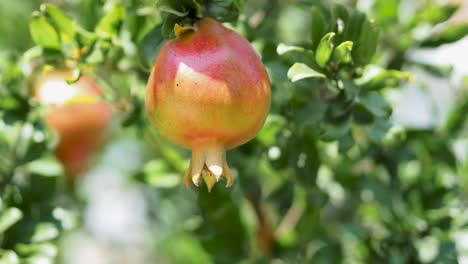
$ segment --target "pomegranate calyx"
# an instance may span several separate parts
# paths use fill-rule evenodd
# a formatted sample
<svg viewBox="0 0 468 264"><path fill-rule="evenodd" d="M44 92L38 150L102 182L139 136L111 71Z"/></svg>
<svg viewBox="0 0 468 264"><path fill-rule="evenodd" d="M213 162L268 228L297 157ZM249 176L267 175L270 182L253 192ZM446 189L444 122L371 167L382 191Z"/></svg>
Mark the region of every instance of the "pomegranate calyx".
<svg viewBox="0 0 468 264"><path fill-rule="evenodd" d="M197 30L197 29L195 25L191 25L187 24L185 25L181 25L176 23L174 26L174 32L177 38L180 38L181 36L186 34Z"/></svg>
<svg viewBox="0 0 468 264"><path fill-rule="evenodd" d="M225 151L222 145L211 145L201 149L192 149L192 157L189 168L184 177L184 185L189 188L190 184L190 180L195 186L199 186L202 179L204 180L210 193L214 185L224 176L227 181L226 187L230 187L233 183L232 175L225 159Z"/></svg>

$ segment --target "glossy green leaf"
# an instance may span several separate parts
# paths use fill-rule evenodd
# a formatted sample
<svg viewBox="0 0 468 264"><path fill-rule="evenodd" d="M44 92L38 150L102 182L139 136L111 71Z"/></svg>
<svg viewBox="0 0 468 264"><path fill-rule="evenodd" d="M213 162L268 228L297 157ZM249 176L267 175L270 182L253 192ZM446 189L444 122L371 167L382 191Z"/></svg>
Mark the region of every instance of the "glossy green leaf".
<svg viewBox="0 0 468 264"><path fill-rule="evenodd" d="M198 192L198 206L203 220L203 224L195 233L199 238L202 245L212 257L215 263L224 263L232 261L238 261L247 255L247 246L243 243L245 240L245 234L244 227L241 222L239 208L231 195L232 191L217 183L209 194L205 189ZM218 236L229 237L229 239L221 240L217 239Z"/></svg>
<svg viewBox="0 0 468 264"><path fill-rule="evenodd" d="M268 145L273 145L279 132L282 130L286 123L286 121L282 116L278 115L269 115L266 120L264 125L257 136L258 138L263 144Z"/></svg>
<svg viewBox="0 0 468 264"><path fill-rule="evenodd" d="M31 237L31 241L35 243L48 241L53 239L57 237L59 235L59 231L58 230L52 223L46 223L48 222L44 223L41 223L36 226L33 236Z"/></svg>
<svg viewBox="0 0 468 264"><path fill-rule="evenodd" d="M185 1L163 0L157 0L156 5L157 9L162 12L165 12L181 17L188 15L189 11L185 9L185 3L191 1Z"/></svg>
<svg viewBox="0 0 468 264"><path fill-rule="evenodd" d="M338 151L343 154L350 150L354 145L354 142L351 131L338 140Z"/></svg>
<svg viewBox="0 0 468 264"><path fill-rule="evenodd" d="M17 208L12 207L1 211L0 214L0 233L2 233L14 225L23 218L23 212Z"/></svg>
<svg viewBox="0 0 468 264"><path fill-rule="evenodd" d="M336 64L340 65L341 64L347 64L352 62L352 54L351 54L353 46L353 42L349 41L345 41L338 45L334 51L333 56L333 60Z"/></svg>
<svg viewBox="0 0 468 264"><path fill-rule="evenodd" d="M320 41L327 31L328 30L328 26L326 21L321 11L318 7L312 7L311 10L311 24L310 24L312 40L312 50L314 50L315 51L318 46L320 42Z"/></svg>
<svg viewBox="0 0 468 264"><path fill-rule="evenodd" d="M357 104L360 104L372 114L377 117L385 118L389 116L391 112L391 109L389 105L382 96L374 92L360 96L358 99Z"/></svg>
<svg viewBox="0 0 468 264"><path fill-rule="evenodd" d="M373 10L377 16L378 22L382 24L398 23L399 16L400 12L400 5L402 1L400 0L386 0L384 1L374 1L372 7Z"/></svg>
<svg viewBox="0 0 468 264"><path fill-rule="evenodd" d="M81 78L82 74L82 70L79 68L75 68L76 69L73 69L72 74L68 79L67 77L66 82L69 84L73 84L75 83Z"/></svg>
<svg viewBox="0 0 468 264"><path fill-rule="evenodd" d="M362 23L362 27L360 31L360 35L358 39L355 43L352 53L354 62L358 65L365 65L369 63L374 55L376 51L378 42L379 34L376 27L374 23L368 20L366 20Z"/></svg>
<svg viewBox="0 0 468 264"><path fill-rule="evenodd" d="M347 25L349 18L349 13L347 9L344 5L338 3L334 3L332 9L333 17L338 20L339 18L343 23L343 25Z"/></svg>
<svg viewBox="0 0 468 264"><path fill-rule="evenodd" d="M314 70L308 66L302 63L295 63L288 71L287 75L289 79L293 82L306 78L326 78L326 76L325 75Z"/></svg>
<svg viewBox="0 0 468 264"><path fill-rule="evenodd" d="M356 43L359 39L362 27L362 25L366 19L366 17L364 13L358 11L354 11L349 18L349 21L347 25L345 25L345 28L343 40L347 40L351 41L356 44Z"/></svg>
<svg viewBox="0 0 468 264"><path fill-rule="evenodd" d="M395 70L384 70L379 73L370 79L361 84L363 88L369 90L380 90L384 88L391 87L397 87L406 82L410 82L412 79L412 74L408 72L404 72Z"/></svg>
<svg viewBox="0 0 468 264"><path fill-rule="evenodd" d="M302 52L306 50L305 49L301 47L296 46L292 46L281 43L277 46L277 50L276 50L278 55L282 55L289 52L294 51Z"/></svg>
<svg viewBox="0 0 468 264"><path fill-rule="evenodd" d="M119 4L115 4L112 8L101 20L98 24L95 30L96 33L100 36L104 38L111 38L119 33L120 27L122 22L124 18L125 12L124 8L120 5Z"/></svg>
<svg viewBox="0 0 468 264"><path fill-rule="evenodd" d="M210 1L205 6L205 11L203 15L214 18L219 21L224 22L233 22L238 18L241 6L234 1ZM197 11L201 15L201 11ZM201 10L201 7L196 10ZM199 1L202 3L204 2Z"/></svg>
<svg viewBox="0 0 468 264"><path fill-rule="evenodd" d="M48 4L41 5L41 10L47 18L49 18L52 22L57 28L62 42L66 42L65 43L73 41L76 33L77 33L77 27L76 22L67 16L58 8L52 5Z"/></svg>
<svg viewBox="0 0 468 264"><path fill-rule="evenodd" d="M459 40L468 35L468 24L454 24L448 26L440 32L436 33L423 41L420 46L427 47L436 47L441 45L455 42Z"/></svg>
<svg viewBox="0 0 468 264"><path fill-rule="evenodd" d="M59 162L55 159L51 158L45 158L43 159L38 159L31 162L27 164L27 169L29 172L43 176L51 177L55 177L59 176L63 174L63 169Z"/></svg>
<svg viewBox="0 0 468 264"><path fill-rule="evenodd" d="M91 64L99 64L103 62L104 62L105 58L104 50L100 44L98 43L93 43L95 44L91 46L91 52L90 50L89 54L86 54L85 58L86 63Z"/></svg>
<svg viewBox="0 0 468 264"><path fill-rule="evenodd" d="M0 263L7 264L20 264L20 260L17 254L12 250L5 250L0 252Z"/></svg>
<svg viewBox="0 0 468 264"><path fill-rule="evenodd" d="M54 27L49 23L45 17L37 13L35 13L31 19L30 24L30 29L31 35L35 43L40 46L45 48L54 49L60 49L60 39L58 34Z"/></svg>
<svg viewBox="0 0 468 264"><path fill-rule="evenodd" d="M160 49L165 42L161 32L162 25L155 25L144 37L137 47L139 47L138 52L139 58L142 65L147 69L151 69L158 53Z"/></svg>
<svg viewBox="0 0 468 264"><path fill-rule="evenodd" d="M428 3L430 4L425 5L419 10L415 14L411 20L408 25L410 27L414 27L421 23L428 23L432 25L438 24L448 20L459 8L459 6L454 4L449 4L441 6L437 4L433 3Z"/></svg>
<svg viewBox="0 0 468 264"><path fill-rule="evenodd" d="M321 126L322 133L320 135L320 139L324 141L333 141L341 139L343 137L350 131L351 127L351 119L347 119L347 120L341 123L337 124L327 123L323 123Z"/></svg>
<svg viewBox="0 0 468 264"><path fill-rule="evenodd" d="M170 170L166 163L161 160L154 160L147 163L143 169L145 182L150 185L159 188L172 188L178 186L181 182L183 176L178 173Z"/></svg>
<svg viewBox="0 0 468 264"><path fill-rule="evenodd" d="M330 32L325 35L321 40L316 50L315 57L316 62L321 68L325 68L325 67L330 59L334 49L333 37L335 36L335 32Z"/></svg>
<svg viewBox="0 0 468 264"><path fill-rule="evenodd" d="M335 43L339 43L343 41L345 27L348 25L349 19L349 13L345 6L341 4L337 3L336 3L332 6L331 10L333 21L335 24L333 31L337 33L335 37Z"/></svg>
<svg viewBox="0 0 468 264"><path fill-rule="evenodd" d="M27 258L28 262L27 263L35 264L39 264L45 261L51 261L57 256L58 252L57 246L52 243L48 242L42 242L44 243L24 244L20 243L16 245L15 250L19 253L24 256L31 256Z"/></svg>
<svg viewBox="0 0 468 264"><path fill-rule="evenodd" d="M102 6L100 2L93 0L81 0L79 3L79 23L84 29L89 31L93 31L94 27L99 23L99 18L100 20L102 10L101 8Z"/></svg>

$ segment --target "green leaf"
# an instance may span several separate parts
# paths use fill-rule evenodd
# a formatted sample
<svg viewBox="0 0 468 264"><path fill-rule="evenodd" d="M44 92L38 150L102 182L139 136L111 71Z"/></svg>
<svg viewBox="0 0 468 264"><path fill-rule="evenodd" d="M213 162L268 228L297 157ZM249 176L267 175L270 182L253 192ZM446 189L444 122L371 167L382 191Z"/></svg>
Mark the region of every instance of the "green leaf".
<svg viewBox="0 0 468 264"><path fill-rule="evenodd" d="M159 188L172 188L177 186L180 184L182 175L176 172L170 170L166 163L161 160L154 160L147 163L143 169L144 177L144 181L151 186Z"/></svg>
<svg viewBox="0 0 468 264"><path fill-rule="evenodd" d="M39 175L51 177L55 177L59 176L63 174L63 169L59 162L55 159L51 158L45 158L41 159L38 159L31 162L27 164L27 170L31 173L37 174Z"/></svg>
<svg viewBox="0 0 468 264"><path fill-rule="evenodd" d="M361 33L362 25L366 19L366 15L359 11L354 11L350 16L348 25L345 25L344 40L348 40L351 41L356 44L356 43L359 39L360 33Z"/></svg>
<svg viewBox="0 0 468 264"><path fill-rule="evenodd" d="M282 116L278 115L273 115L269 114L267 118L263 127L257 136L258 139L265 145L274 145L278 133L283 129L286 124L286 121Z"/></svg>
<svg viewBox="0 0 468 264"><path fill-rule="evenodd" d="M389 122L389 121L383 119L377 118L372 127L366 128L367 132L369 138L372 142L380 144L385 137L387 133L392 126Z"/></svg>
<svg viewBox="0 0 468 264"><path fill-rule="evenodd" d="M349 18L349 13L347 9L344 5L338 3L334 3L332 9L333 17L336 19L341 19L345 26L348 22Z"/></svg>
<svg viewBox="0 0 468 264"><path fill-rule="evenodd" d="M349 41L345 41L338 45L335 50L333 54L333 60L336 64L340 65L341 64L347 64L352 62L352 56L351 54L353 46L353 42Z"/></svg>
<svg viewBox="0 0 468 264"><path fill-rule="evenodd" d="M183 21L183 18L180 17L173 14L165 14L167 15L163 16L163 22L161 30L161 33L165 40L166 39L170 39L175 37L174 28L175 24L179 23Z"/></svg>
<svg viewBox="0 0 468 264"><path fill-rule="evenodd" d="M131 105L130 109L126 112L125 116L123 117L122 126L127 127L136 124L140 121L142 120L142 112L144 108L143 101L142 103L141 99L136 96L132 96L129 101Z"/></svg>
<svg viewBox="0 0 468 264"><path fill-rule="evenodd" d="M372 92L367 94L359 96L357 99L357 104L361 105L374 116L382 118L387 118L391 113L391 108L385 99L377 93L376 92Z"/></svg>
<svg viewBox="0 0 468 264"><path fill-rule="evenodd" d="M12 250L6 250L2 252L0 252L0 263L5 264L20 264L20 260L17 254Z"/></svg>
<svg viewBox="0 0 468 264"><path fill-rule="evenodd" d="M347 152L354 144L354 142L351 131L349 132L341 138L339 139L338 144L338 151L343 154Z"/></svg>
<svg viewBox="0 0 468 264"><path fill-rule="evenodd" d="M36 227L32 237L31 236L31 241L34 243L42 242L51 240L57 237L58 237L59 233L58 229L51 223L41 223L36 226Z"/></svg>
<svg viewBox="0 0 468 264"><path fill-rule="evenodd" d="M138 51L140 62L146 69L151 69L155 60L160 49L166 42L163 37L161 31L162 25L160 24L152 28L144 37L138 45L139 48Z"/></svg>
<svg viewBox="0 0 468 264"><path fill-rule="evenodd" d="M235 3L237 2L235 1L211 1L213 2L208 2L205 7L205 11L204 16L211 17L212 17L219 21L224 22L232 22L236 21L239 15L240 9L240 5Z"/></svg>
<svg viewBox="0 0 468 264"><path fill-rule="evenodd" d="M157 0L156 5L157 9L162 12L166 12L180 17L186 16L190 13L189 12L188 10L185 10L184 6L181 1L167 0ZM188 1L184 1L185 4Z"/></svg>
<svg viewBox="0 0 468 264"><path fill-rule="evenodd" d="M464 24L455 24L447 26L445 29L440 32L435 34L428 38L424 40L421 44L422 47L436 47L441 45L455 42L463 38L467 35L468 35L468 23Z"/></svg>
<svg viewBox="0 0 468 264"><path fill-rule="evenodd" d="M333 52L334 47L333 38L336 34L333 32L329 32L322 38L316 50L315 57L315 59L317 63L321 68L325 68Z"/></svg>
<svg viewBox="0 0 468 264"><path fill-rule="evenodd" d="M424 23L428 23L434 25L441 23L448 20L459 8L459 5L449 4L441 6L437 4L433 3L428 3L420 10L418 10L408 24L408 27L411 28L415 27L419 24Z"/></svg>
<svg viewBox="0 0 468 264"><path fill-rule="evenodd" d="M45 17L36 12L35 12L31 20L30 25L30 32L33 39L36 44L42 47L50 49L60 49L60 39L58 34L54 27L49 23Z"/></svg>
<svg viewBox="0 0 468 264"><path fill-rule="evenodd" d="M62 42L71 42L74 38L76 34L77 30L76 22L67 16L58 8L52 5L48 4L43 4L45 5L41 5L41 10L45 15L46 17L50 19L53 24L55 25L59 32Z"/></svg>
<svg viewBox="0 0 468 264"><path fill-rule="evenodd" d="M288 71L287 75L289 79L293 82L306 78L325 78L327 77L323 74L318 72L309 67L305 64L301 63L295 63Z"/></svg>
<svg viewBox="0 0 468 264"><path fill-rule="evenodd" d="M376 19L378 19L379 24L382 24L389 25L393 23L399 23L400 4L401 0L386 0L384 1L373 1L373 5L372 8L373 10L376 15Z"/></svg>
<svg viewBox="0 0 468 264"><path fill-rule="evenodd" d="M72 76L66 79L67 84L73 84L77 82L81 77L82 76L82 72L80 68L75 68L72 73Z"/></svg>
<svg viewBox="0 0 468 264"><path fill-rule="evenodd" d="M354 62L358 65L364 66L369 63L376 51L378 42L379 35L374 23L366 19L362 24L362 28L361 29L359 38L356 42L352 53Z"/></svg>
<svg viewBox="0 0 468 264"><path fill-rule="evenodd" d="M344 28L347 26L349 19L349 13L345 6L341 4L337 3L334 3L332 7L332 14L333 22L336 24L334 30L337 34L335 37L335 43L339 43L343 41L344 32Z"/></svg>
<svg viewBox="0 0 468 264"><path fill-rule="evenodd" d="M310 29L311 27L312 45L312 50L314 50L315 51L325 33L329 29L326 27L328 27L324 17L322 13L318 7L312 7L311 10L311 22Z"/></svg>
<svg viewBox="0 0 468 264"><path fill-rule="evenodd" d="M79 3L79 21L81 26L85 29L92 32L99 21L100 17L101 17L102 5L99 1L93 0L81 0Z"/></svg>
<svg viewBox="0 0 468 264"><path fill-rule="evenodd" d="M8 208L1 213L0 218L0 233L4 232L23 218L23 214L22 211L17 208L11 207L12 208Z"/></svg>
<svg viewBox="0 0 468 264"><path fill-rule="evenodd" d="M396 70L384 70L379 73L370 79L361 83L363 89L370 90L380 90L384 88L390 88L397 87L401 85L406 82L412 81L412 74L408 72L403 72Z"/></svg>
<svg viewBox="0 0 468 264"><path fill-rule="evenodd" d="M43 243L25 244L19 243L21 244L16 244L15 249L20 255L26 255L30 256L27 263L36 264L44 263L44 259L52 258L57 256L58 251L57 246L49 242ZM51 262L46 262L49 263Z"/></svg>
<svg viewBox="0 0 468 264"><path fill-rule="evenodd" d="M350 131L351 127L351 118L349 118L345 121L334 124L333 123L325 122L321 124L321 129L322 133L320 135L320 139L328 142L337 140L342 138L343 137Z"/></svg>
<svg viewBox="0 0 468 264"><path fill-rule="evenodd" d="M353 117L353 121L357 123L358 124L368 124L372 123L374 119L374 115L369 111L368 110L364 105L360 104L355 104L355 107L354 105L352 115Z"/></svg>
<svg viewBox="0 0 468 264"><path fill-rule="evenodd" d="M306 50L305 49L301 47L295 46L291 46L281 43L277 46L277 50L276 50L278 55L282 55L289 52L294 51L302 52Z"/></svg>
<svg viewBox="0 0 468 264"><path fill-rule="evenodd" d="M408 63L419 67L423 69L429 73L437 77L442 78L450 78L451 75L453 71L453 65L440 65L425 63L421 62L409 61Z"/></svg>
<svg viewBox="0 0 468 264"><path fill-rule="evenodd" d="M104 38L111 38L119 33L120 27L122 22L124 18L125 12L124 8L120 5L119 4L115 4L111 10L104 16L98 24L96 28L96 33L100 36Z"/></svg>
<svg viewBox="0 0 468 264"><path fill-rule="evenodd" d="M248 255L244 226L241 220L238 201L234 200L232 196L233 190L225 187L218 183L214 187L210 193L205 190L203 185L198 192L198 206L200 214L203 219L203 223L199 229L195 232L204 248L211 256L215 263L237 263L240 259L244 258ZM219 239L220 236L229 239Z"/></svg>
<svg viewBox="0 0 468 264"><path fill-rule="evenodd" d="M80 214L76 211L68 210L58 207L53 210L52 214L54 218L55 219L60 222L61 226L61 228L65 230L69 230L79 226L80 218Z"/></svg>
<svg viewBox="0 0 468 264"><path fill-rule="evenodd" d="M19 140L17 142L16 152L17 164L24 164L38 158L47 150L48 146L48 141L50 140L50 136L49 131L45 129L45 125L41 122L35 123L25 123L22 127Z"/></svg>
<svg viewBox="0 0 468 264"><path fill-rule="evenodd" d="M104 50L100 44L100 42L95 42L91 47L91 49L89 53L84 56L85 58L86 63L91 64L99 64L103 62L104 62L105 58Z"/></svg>

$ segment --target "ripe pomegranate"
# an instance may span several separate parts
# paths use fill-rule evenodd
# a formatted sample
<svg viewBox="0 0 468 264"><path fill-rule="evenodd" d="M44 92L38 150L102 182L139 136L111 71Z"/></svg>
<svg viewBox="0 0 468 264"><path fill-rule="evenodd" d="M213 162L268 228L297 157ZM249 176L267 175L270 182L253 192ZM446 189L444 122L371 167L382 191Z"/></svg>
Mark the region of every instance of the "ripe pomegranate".
<svg viewBox="0 0 468 264"><path fill-rule="evenodd" d="M227 186L231 186L233 182L225 157L225 151L245 143L254 137L263 124L269 110L270 102L270 86L267 73L258 55L244 38L211 18L204 18L195 23L194 30L182 30L176 25L177 38L169 41L162 47L156 59L154 67L148 81L146 97L146 110L152 123L161 134L175 144L193 151L189 170L184 177L184 183L187 187L191 180L197 187L203 178L209 191L222 175L227 179Z"/></svg>
<svg viewBox="0 0 468 264"><path fill-rule="evenodd" d="M66 83L66 79L72 75L67 72L61 72L58 71L45 73L36 80L35 96L40 103L50 106L50 110L45 117L45 121L47 126L58 134L59 138L59 143L56 149L56 156L62 163L65 169L67 176L72 180L87 169L92 158L95 153L103 144L105 137L106 128L111 119L111 109L109 105L101 100L102 93L97 85L93 80L86 76L82 76L76 83L70 85Z"/></svg>

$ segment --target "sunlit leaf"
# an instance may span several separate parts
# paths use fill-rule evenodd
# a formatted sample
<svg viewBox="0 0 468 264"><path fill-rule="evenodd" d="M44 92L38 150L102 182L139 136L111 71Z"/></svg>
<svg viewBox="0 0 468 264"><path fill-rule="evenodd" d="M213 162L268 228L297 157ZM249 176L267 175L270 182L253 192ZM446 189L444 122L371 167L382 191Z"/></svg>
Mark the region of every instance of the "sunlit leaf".
<svg viewBox="0 0 468 264"><path fill-rule="evenodd" d="M22 219L23 215L22 211L17 208L11 207L12 208L7 208L7 209L0 212L0 233L4 232L6 230L15 224Z"/></svg>
<svg viewBox="0 0 468 264"><path fill-rule="evenodd" d="M288 71L288 78L293 82L306 78L326 78L326 76L325 75L314 70L306 65L302 63L295 63Z"/></svg>
<svg viewBox="0 0 468 264"><path fill-rule="evenodd" d="M58 8L49 4L45 4L41 6L41 11L43 11L45 15L52 21L59 31L61 38L61 42L68 42L72 41L75 36L77 29L76 22L67 16Z"/></svg>
<svg viewBox="0 0 468 264"><path fill-rule="evenodd" d="M46 18L38 13L36 13L31 17L30 28L31 35L36 44L42 47L47 48L56 49L60 48L60 39L58 34L54 27L48 22Z"/></svg>
<svg viewBox="0 0 468 264"><path fill-rule="evenodd" d="M436 33L423 41L421 45L424 47L436 47L441 45L455 42L459 40L468 35L468 24L454 24L448 26L443 30L437 33Z"/></svg>
<svg viewBox="0 0 468 264"><path fill-rule="evenodd" d="M353 42L349 41L345 41L338 45L335 50L333 54L333 61L337 64L344 64L351 63L352 61L352 56L351 54L353 46Z"/></svg>
<svg viewBox="0 0 468 264"><path fill-rule="evenodd" d="M41 223L36 226L33 236L31 237L31 241L36 243L41 242L47 241L56 238L59 234L59 232L57 228L51 223Z"/></svg>
<svg viewBox="0 0 468 264"><path fill-rule="evenodd" d="M101 20L97 26L95 32L102 37L106 38L110 38L113 36L117 35L120 29L121 24L125 14L124 8L120 5L117 4L113 6L113 7Z"/></svg>
<svg viewBox="0 0 468 264"><path fill-rule="evenodd" d="M321 40L316 50L315 57L315 59L317 63L320 67L324 68L330 59L334 49L333 37L335 36L335 32L330 32L325 35Z"/></svg>

